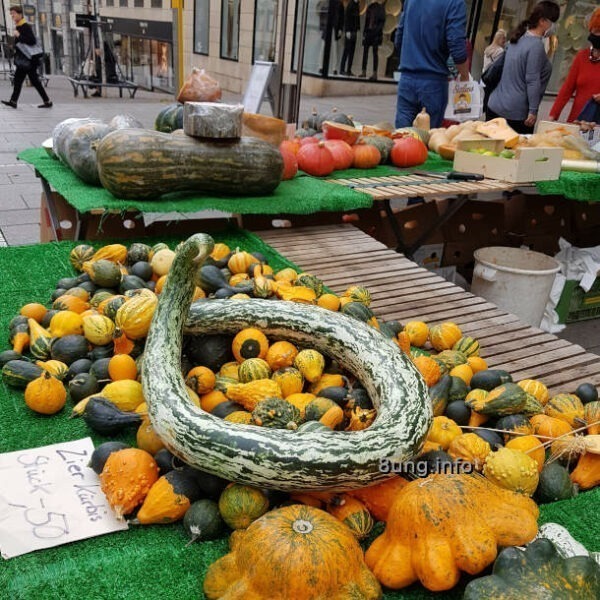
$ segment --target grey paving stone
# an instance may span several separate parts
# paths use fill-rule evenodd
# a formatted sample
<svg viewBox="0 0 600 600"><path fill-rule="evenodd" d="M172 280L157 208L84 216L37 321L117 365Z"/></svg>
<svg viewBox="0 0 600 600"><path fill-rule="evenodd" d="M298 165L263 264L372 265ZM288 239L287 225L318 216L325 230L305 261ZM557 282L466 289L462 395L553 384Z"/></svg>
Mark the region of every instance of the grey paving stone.
<svg viewBox="0 0 600 600"><path fill-rule="evenodd" d="M35 224L30 224L14 225L2 227L3 234L9 246L31 244L35 244L40 242L40 229L39 222Z"/></svg>
<svg viewBox="0 0 600 600"><path fill-rule="evenodd" d="M0 228L4 228L6 226L34 224L39 226L40 220L40 213L39 209L32 208L20 210L22 209L8 211L0 211Z"/></svg>

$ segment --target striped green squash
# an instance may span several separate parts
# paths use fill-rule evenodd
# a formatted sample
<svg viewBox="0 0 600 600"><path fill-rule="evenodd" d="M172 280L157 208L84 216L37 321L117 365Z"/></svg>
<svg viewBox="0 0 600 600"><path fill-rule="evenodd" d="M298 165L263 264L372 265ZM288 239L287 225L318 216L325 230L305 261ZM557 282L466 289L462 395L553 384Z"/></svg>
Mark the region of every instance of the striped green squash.
<svg viewBox="0 0 600 600"><path fill-rule="evenodd" d="M266 361L260 358L251 358L243 361L240 365L238 370L239 380L241 383L245 383L260 379L266 379L270 378L272 373L271 369Z"/></svg>
<svg viewBox="0 0 600 600"><path fill-rule="evenodd" d="M419 452L432 422L432 411L426 385L407 357L391 342L374 329L342 315L316 306L287 302L254 299L238 303L222 300L196 302L189 310L194 290L194 274L213 248L213 240L205 234L195 234L180 246L158 303L146 343L143 363L162 367L142 369L142 383L153 428L172 452L189 464L230 480L260 487L287 490L345 490L376 483L389 477L380 466L386 460L402 461ZM315 348L341 363L358 377L378 410L378 417L370 428L356 432L274 430L247 426L224 421L202 411L189 401L180 367L182 335L221 333L230 334L251 326L258 326L272 339L285 339L298 344Z"/></svg>
<svg viewBox="0 0 600 600"><path fill-rule="evenodd" d="M471 337L466 336L459 339L453 346L452 350L462 352L467 358L471 356L479 356L480 346L479 342L475 339Z"/></svg>

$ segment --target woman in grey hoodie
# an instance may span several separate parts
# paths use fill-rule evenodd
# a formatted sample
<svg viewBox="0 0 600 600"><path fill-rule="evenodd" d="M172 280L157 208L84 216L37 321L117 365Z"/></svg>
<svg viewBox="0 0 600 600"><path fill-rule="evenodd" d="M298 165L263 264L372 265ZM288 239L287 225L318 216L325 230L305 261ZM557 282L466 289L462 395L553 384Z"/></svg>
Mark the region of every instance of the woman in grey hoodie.
<svg viewBox="0 0 600 600"><path fill-rule="evenodd" d="M504 117L512 128L519 133L533 133L539 106L552 72L552 66L546 55L543 38L552 35L554 26L560 15L560 8L554 1L544 0L536 5L528 19L524 20L511 35L510 43L506 51L501 80L490 96L486 116L488 120L498 117Z"/></svg>

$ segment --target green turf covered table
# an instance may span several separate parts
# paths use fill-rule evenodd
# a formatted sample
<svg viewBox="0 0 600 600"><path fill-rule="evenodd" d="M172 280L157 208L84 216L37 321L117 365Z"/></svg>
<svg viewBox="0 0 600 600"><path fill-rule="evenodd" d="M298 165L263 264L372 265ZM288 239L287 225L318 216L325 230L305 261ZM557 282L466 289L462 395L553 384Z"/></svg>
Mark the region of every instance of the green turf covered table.
<svg viewBox="0 0 600 600"><path fill-rule="evenodd" d="M128 530L36 552L0 562L0 597L9 600L188 600L203 598L202 583L207 567L227 551L227 539L189 545L181 524L132 527ZM76 242L61 242L41 245L0 248L0 270L3 284L0 288L0 330L6 338L9 321L26 302L49 303L50 293L59 278L74 274L67 255ZM22 391L16 391L0 383L0 453L36 447L90 436L90 431L81 419L68 419L69 405L57 415L46 417L32 413L25 407ZM591 551L600 551L600 522L597 517L600 504L600 487L574 499L541 507L540 522L556 522L563 525ZM240 230L231 230L214 236L216 240L226 242L231 246L264 253L275 270L294 265L254 235ZM385 593L384 599L458 599L462 597L463 585L442 594L431 594L420 586L415 585L405 590ZM123 441L133 443L134 434L120 436ZM96 444L106 441L102 436L91 435ZM173 247L177 240L167 240ZM6 341L1 349L9 347Z"/></svg>

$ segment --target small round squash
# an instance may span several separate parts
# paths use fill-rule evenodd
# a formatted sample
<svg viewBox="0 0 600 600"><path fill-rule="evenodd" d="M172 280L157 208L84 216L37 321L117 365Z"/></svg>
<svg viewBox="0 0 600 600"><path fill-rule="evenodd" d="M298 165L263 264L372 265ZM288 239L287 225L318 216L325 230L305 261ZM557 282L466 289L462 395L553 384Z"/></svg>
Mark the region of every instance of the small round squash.
<svg viewBox="0 0 600 600"><path fill-rule="evenodd" d="M220 512L223 519L228 526L234 530L245 529L254 521L267 512L269 507L269 501L265 494L260 490L250 486L235 483L230 485L222 492L218 503Z"/></svg>
<svg viewBox="0 0 600 600"><path fill-rule="evenodd" d="M272 344L268 350L265 359L273 372L283 368L292 366L295 359L298 354L298 349L292 343L285 341L279 341Z"/></svg>
<svg viewBox="0 0 600 600"><path fill-rule="evenodd" d="M138 373L136 362L130 355L124 354L117 354L110 358L108 365L108 372L112 381L125 380L136 380Z"/></svg>
<svg viewBox="0 0 600 600"><path fill-rule="evenodd" d="M535 491L538 485L539 477L538 464L532 457L519 450L507 448L500 448L498 451L492 452L487 456L484 467L484 474L487 479L499 486L506 489L531 496Z"/></svg>
<svg viewBox="0 0 600 600"><path fill-rule="evenodd" d="M462 333L459 327L455 323L449 322L444 322L444 323L431 327L429 333L429 339L432 346L438 351L449 350L461 339Z"/></svg>
<svg viewBox="0 0 600 600"><path fill-rule="evenodd" d="M442 373L439 364L433 359L424 355L414 357L413 362L423 377L428 387L432 387L434 385L440 380Z"/></svg>
<svg viewBox="0 0 600 600"><path fill-rule="evenodd" d="M62 382L58 379L52 376L48 371L44 371L39 377L28 383L25 389L24 399L27 406L32 410L40 414L51 415L56 413L62 409L66 402L67 392Z"/></svg>
<svg viewBox="0 0 600 600"><path fill-rule="evenodd" d="M410 339L410 344L414 346L420 347L424 346L427 341L429 334L429 329L426 323L422 321L408 321L404 327L404 330L408 335Z"/></svg>
<svg viewBox="0 0 600 600"><path fill-rule="evenodd" d="M253 328L246 328L239 332L234 338L232 344L233 355L240 364L245 360L251 358L265 358L268 352L269 344L267 337L260 330Z"/></svg>
<svg viewBox="0 0 600 600"><path fill-rule="evenodd" d="M467 433L458 436L452 440L448 448L448 452L451 457L455 459L459 459L471 463L478 472L482 470L486 459L491 450L489 443L474 433Z"/></svg>
<svg viewBox="0 0 600 600"><path fill-rule="evenodd" d="M327 511L345 524L352 532L355 537L359 540L363 539L369 535L374 525L373 518L363 503L359 500L347 494L343 494L335 497L333 501L327 507Z"/></svg>
<svg viewBox="0 0 600 600"><path fill-rule="evenodd" d="M428 441L440 444L443 450L448 449L453 439L461 435L462 435L462 430L454 421L444 416L434 417L432 426L427 437Z"/></svg>
<svg viewBox="0 0 600 600"><path fill-rule="evenodd" d="M197 393L201 395L209 393L214 389L216 380L214 372L207 367L201 366L197 366L190 370L187 375L185 380L187 385Z"/></svg>

